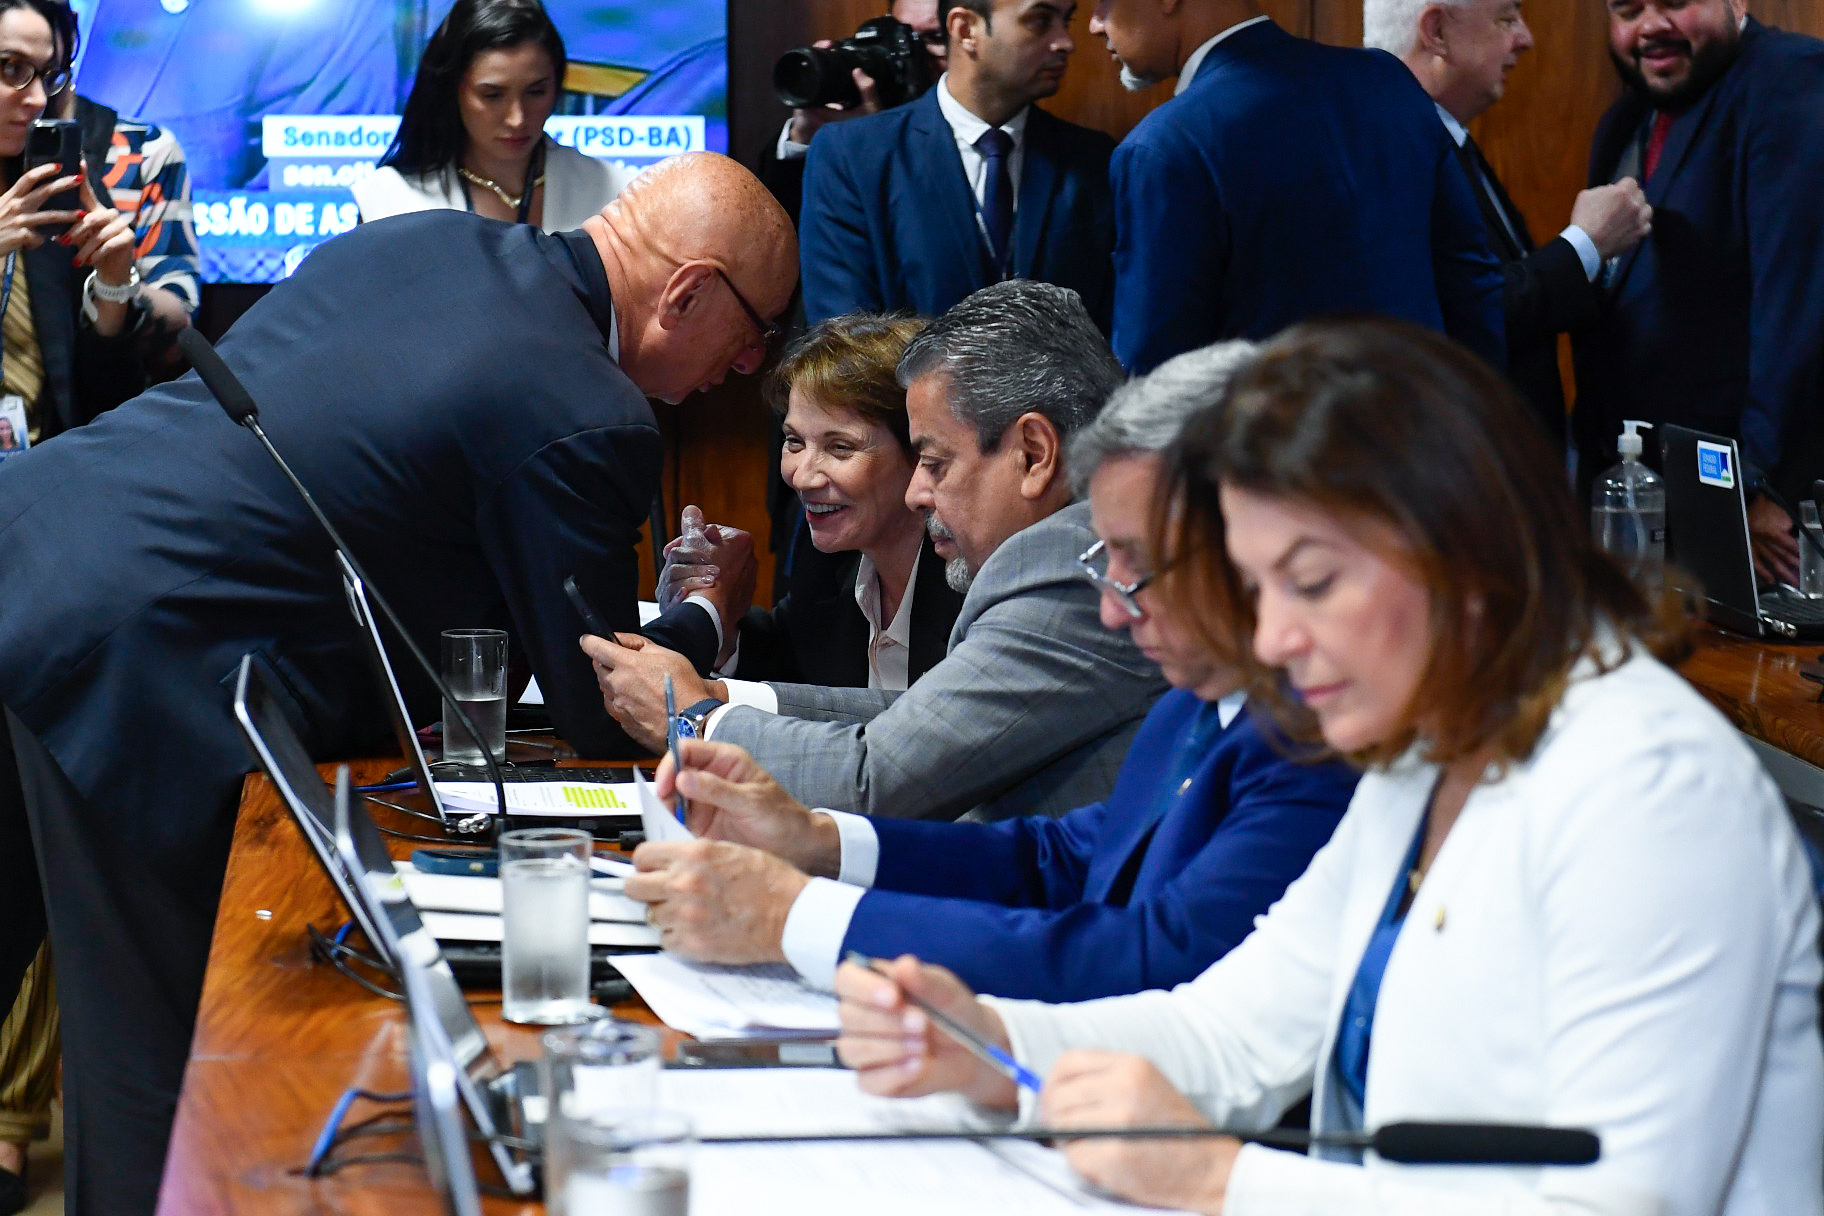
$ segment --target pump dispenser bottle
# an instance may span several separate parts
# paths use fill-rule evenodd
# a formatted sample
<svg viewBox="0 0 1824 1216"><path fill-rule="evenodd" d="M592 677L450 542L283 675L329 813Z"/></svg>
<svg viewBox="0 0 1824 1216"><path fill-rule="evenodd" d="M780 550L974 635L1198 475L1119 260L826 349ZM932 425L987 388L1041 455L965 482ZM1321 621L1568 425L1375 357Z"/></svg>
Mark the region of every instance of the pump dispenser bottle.
<svg viewBox="0 0 1824 1216"><path fill-rule="evenodd" d="M1639 460L1644 444L1638 428L1651 428L1651 423L1627 420L1617 446L1622 460L1595 482L1592 499L1592 529L1597 543L1610 554L1645 591L1658 591L1663 581L1665 538L1665 493L1663 480Z"/></svg>

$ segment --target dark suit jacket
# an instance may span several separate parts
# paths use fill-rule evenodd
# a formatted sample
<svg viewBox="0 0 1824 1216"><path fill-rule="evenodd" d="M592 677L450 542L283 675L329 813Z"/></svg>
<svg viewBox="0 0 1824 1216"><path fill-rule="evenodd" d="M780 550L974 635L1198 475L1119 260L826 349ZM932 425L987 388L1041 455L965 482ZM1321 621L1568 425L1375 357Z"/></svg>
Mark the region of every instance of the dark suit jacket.
<svg viewBox="0 0 1824 1216"><path fill-rule="evenodd" d="M1562 450L1568 428L1563 387L1558 358L1558 336L1595 316L1598 291L1587 276L1577 250L1560 235L1541 246L1535 244L1524 217L1485 158L1480 163L1495 197L1478 185L1478 154L1466 146L1458 148L1458 160L1469 179L1504 277L1503 304L1507 343L1507 369L1510 377L1534 406L1535 413Z"/></svg>
<svg viewBox="0 0 1824 1216"><path fill-rule="evenodd" d="M645 399L609 358L604 337L612 308L600 260L584 234L553 235L440 210L369 224L325 244L236 324L219 349L262 407L262 423L432 656L442 628L501 623L538 674L558 729L587 753L626 745L605 714L560 581L574 571L613 627L637 627L635 543L662 463L659 436ZM243 653L256 651L318 756L383 736L379 693L361 656L328 543L252 437L230 422L191 374L0 466L0 586L32 590L0 596L0 698L39 737L81 792L110 817L98 828L141 854L158 890L195 875L194 897L211 907L247 753L228 711L232 677ZM435 702L400 665L421 716L435 716Z"/></svg>
<svg viewBox="0 0 1824 1216"><path fill-rule="evenodd" d="M869 675L867 652L869 626L853 596L860 552L822 554L811 543L807 531L801 532L793 557L793 589L769 611L754 607L740 622L740 664L733 674L739 679L843 687L867 687ZM913 681L945 657L950 634L964 597L949 587L944 576L944 563L926 539L914 571L908 677ZM712 641L687 655L701 673L707 674L715 658ZM665 614L663 620L702 610L681 604Z"/></svg>
<svg viewBox="0 0 1824 1216"><path fill-rule="evenodd" d="M1383 52L1323 46L1264 22L1238 31L1211 49L1189 88L1148 115L1118 147L1111 165L1117 211L1115 353L1129 373L1144 373L1174 355L1226 338L1263 339L1298 321L1334 312L1374 312L1443 329L1497 366L1504 365L1499 274L1473 200L1432 103L1402 63Z"/></svg>
<svg viewBox="0 0 1824 1216"><path fill-rule="evenodd" d="M935 87L908 104L820 129L807 158L800 232L803 298L809 323L849 312L907 310L935 317L972 292L996 281L978 228L974 201L950 127L942 116ZM1111 253L1115 230L1107 175L1112 139L1057 118L1035 107L1030 110L1024 137L1024 157L1015 209L1013 275L1075 289L1096 321L1106 328L1112 289Z"/></svg>
<svg viewBox="0 0 1824 1216"><path fill-rule="evenodd" d="M1203 703L1189 692L1173 691L1159 701L1140 728L1109 799L1052 819L1037 815L990 825L875 819L881 849L874 888L860 900L842 945L885 958L908 952L952 968L973 988L999 996L1067 1002L1170 986L1192 979L1238 944L1331 835L1349 801L1357 776L1344 766L1299 764L1275 749L1244 709L1195 759L1184 755L1186 737Z"/></svg>
<svg viewBox="0 0 1824 1216"><path fill-rule="evenodd" d="M1586 478L1612 464L1623 418L1675 423L1740 438L1746 461L1771 473L1790 498L1809 497L1809 481L1824 472L1824 222L1818 187L1824 173L1824 41L1766 27L1750 18L1742 35L1740 58L1672 125L1655 174L1643 187L1654 212L1653 233L1617 262L1600 317L1574 336L1578 390L1574 426ZM1591 184L1611 181L1624 154L1649 125L1650 112L1641 98L1628 93L1605 115L1596 132L1591 161Z"/></svg>

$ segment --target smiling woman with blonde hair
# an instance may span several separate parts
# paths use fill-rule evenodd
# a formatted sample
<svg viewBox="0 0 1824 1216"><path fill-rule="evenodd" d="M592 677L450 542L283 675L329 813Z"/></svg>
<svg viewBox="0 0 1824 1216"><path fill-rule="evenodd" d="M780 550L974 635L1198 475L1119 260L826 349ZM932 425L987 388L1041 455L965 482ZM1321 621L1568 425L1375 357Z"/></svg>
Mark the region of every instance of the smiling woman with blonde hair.
<svg viewBox="0 0 1824 1216"><path fill-rule="evenodd" d="M1414 1167L1327 1151L1301 1156L1229 1140L1072 1141L1067 1154L1085 1177L1129 1199L1201 1212L1466 1216L1817 1216L1824 1211L1824 1056L1818 1036L1819 922L1808 866L1778 793L1729 724L1658 658L1678 632L1591 543L1550 449L1505 380L1441 336L1390 321L1300 325L1279 337L1181 437L1166 490L1168 566L1156 594L1201 617L1214 650L1244 636L1281 691L1278 716L1369 767L1337 833L1245 942L1194 980L1173 990L1071 1005L977 1000L947 973L902 958L887 976L845 968L843 1056L877 1093L952 1089L1062 1125L1202 1123L1265 1128L1308 1093L1316 1132L1367 1130L1406 1119L1586 1126L1602 1138L1601 1160L1585 1167ZM1049 1076L1037 1102L930 1030L902 993L914 990Z"/></svg>

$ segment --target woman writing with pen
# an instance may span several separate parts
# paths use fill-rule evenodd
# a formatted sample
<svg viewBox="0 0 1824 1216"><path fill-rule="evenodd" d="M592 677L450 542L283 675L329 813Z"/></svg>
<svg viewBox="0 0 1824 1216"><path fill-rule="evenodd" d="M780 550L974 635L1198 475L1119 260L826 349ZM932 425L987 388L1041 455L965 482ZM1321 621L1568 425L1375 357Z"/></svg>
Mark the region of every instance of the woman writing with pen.
<svg viewBox="0 0 1824 1216"><path fill-rule="evenodd" d="M1824 1213L1824 1054L1818 1037L1818 917L1805 858L1776 791L1732 729L1663 662L1681 642L1679 620L1645 601L1581 528L1560 468L1506 382L1441 337L1393 323L1303 325L1274 341L1182 438L1158 514L1161 563L1148 590L1201 620L1207 644L1260 666L1259 693L1291 731L1313 722L1323 744L1368 769L1338 832L1245 942L1195 980L1176 989L1069 1005L977 999L947 973L905 957L877 970L844 966L842 1055L874 1093L953 1091L1055 1126L1206 1124L1263 1129L1309 1092L1316 1133L1368 1130L1403 1119L1518 1122L1587 1127L1602 1137L1602 1159L1586 1167L1410 1167L1329 1153L1306 1157L1230 1140L1074 1140L1065 1149L1080 1174L1127 1199L1208 1213L1764 1216ZM1036 1095L964 1050L908 998L928 1003L1046 1079Z"/></svg>

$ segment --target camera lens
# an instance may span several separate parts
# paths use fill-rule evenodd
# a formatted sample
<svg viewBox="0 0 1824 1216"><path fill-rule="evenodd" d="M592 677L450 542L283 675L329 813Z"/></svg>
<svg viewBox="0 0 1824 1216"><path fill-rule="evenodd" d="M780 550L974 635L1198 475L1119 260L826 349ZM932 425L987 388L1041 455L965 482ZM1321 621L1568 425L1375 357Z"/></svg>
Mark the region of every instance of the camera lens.
<svg viewBox="0 0 1824 1216"><path fill-rule="evenodd" d="M783 104L795 108L809 108L834 103L846 106L858 104L860 97L850 73L852 68L862 64L856 52L837 49L802 48L786 52L775 64L772 80L775 93Z"/></svg>

